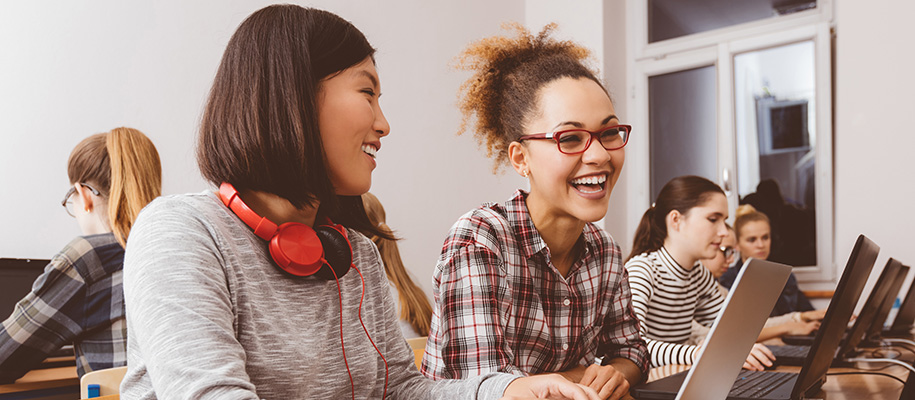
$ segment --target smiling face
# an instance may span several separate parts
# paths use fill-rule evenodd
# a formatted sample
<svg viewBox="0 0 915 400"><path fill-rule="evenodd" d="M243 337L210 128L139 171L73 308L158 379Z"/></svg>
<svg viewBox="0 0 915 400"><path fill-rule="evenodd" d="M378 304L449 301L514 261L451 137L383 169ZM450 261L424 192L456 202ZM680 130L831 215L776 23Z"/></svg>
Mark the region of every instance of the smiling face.
<svg viewBox="0 0 915 400"><path fill-rule="evenodd" d="M527 174L530 182L529 208L544 207L539 211L559 217L569 217L586 222L597 221L606 214L609 199L612 189L619 177L625 158L625 149L607 151L595 140L583 154L564 154L560 152L555 141L551 140L525 140L523 144L515 142L510 146L509 155L514 168L523 175ZM589 79L560 78L544 86L540 91L536 111L525 126L525 134L545 133L573 129L596 131L603 127L619 124L611 100L601 86Z"/></svg>
<svg viewBox="0 0 915 400"><path fill-rule="evenodd" d="M381 148L380 138L389 134L390 128L379 105L380 83L373 59L369 57L361 62L322 81L318 96L318 123L326 157L327 166L336 194L350 196L360 195L368 191L371 186L371 175L376 165L375 154Z"/></svg>
<svg viewBox="0 0 915 400"><path fill-rule="evenodd" d="M738 244L740 251L742 260L749 258L754 258L764 260L768 258L771 247L771 236L769 223L765 221L759 220L748 222L741 226Z"/></svg>

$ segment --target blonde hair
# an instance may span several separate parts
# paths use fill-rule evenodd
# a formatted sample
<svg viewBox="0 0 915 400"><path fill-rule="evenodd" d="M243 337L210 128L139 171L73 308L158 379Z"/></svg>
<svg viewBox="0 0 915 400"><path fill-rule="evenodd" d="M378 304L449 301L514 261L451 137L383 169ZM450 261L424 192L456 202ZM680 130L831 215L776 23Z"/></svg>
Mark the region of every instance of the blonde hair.
<svg viewBox="0 0 915 400"><path fill-rule="evenodd" d="M107 197L109 226L119 243L124 246L133 223L142 208L161 194L161 165L158 153L154 145L143 133L136 129L121 127L108 132L93 135L80 142L71 153L68 162L68 174L71 184L86 183L99 190L103 197Z"/></svg>
<svg viewBox="0 0 915 400"><path fill-rule="evenodd" d="M746 204L739 206L736 211L736 216L734 226L734 230L738 240L740 239L742 227L751 222L756 222L760 221L764 222L771 228L771 223L768 217L763 213L755 209L752 205Z"/></svg>
<svg viewBox="0 0 915 400"><path fill-rule="evenodd" d="M408 322L420 336L428 336L430 329L432 310L431 306L425 294L411 279L405 268L395 239L384 238L373 234L370 238L377 246L382 259L387 277L394 285L397 290L401 308L400 319ZM385 223L385 211L377 197L368 192L362 195L363 204L369 219L381 232L386 233L393 238L393 232Z"/></svg>

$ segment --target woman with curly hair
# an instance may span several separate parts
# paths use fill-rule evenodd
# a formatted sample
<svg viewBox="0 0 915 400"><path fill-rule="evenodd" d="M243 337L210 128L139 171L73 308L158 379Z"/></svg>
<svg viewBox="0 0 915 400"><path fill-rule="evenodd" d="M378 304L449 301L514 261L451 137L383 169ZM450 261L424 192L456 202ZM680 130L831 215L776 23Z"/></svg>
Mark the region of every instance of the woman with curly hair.
<svg viewBox="0 0 915 400"><path fill-rule="evenodd" d="M525 378L495 373L460 381L433 382L419 375L414 356L399 329L389 286L377 249L363 233L390 237L367 218L360 196L370 188L377 152L391 129L380 107L381 79L375 64L375 51L361 31L341 17L326 11L294 5L272 5L257 11L243 21L229 41L206 104L198 138L197 161L204 177L220 189L161 198L151 203L138 218L124 257L124 288L130 338L127 344L128 370L119 390L124 399L488 399L532 397L594 399L597 394L556 376Z"/></svg>
<svg viewBox="0 0 915 400"><path fill-rule="evenodd" d="M584 63L590 52L574 43L551 38L552 24L535 36L519 25L513 25L514 37L493 36L471 44L461 55L458 66L475 74L461 86L460 108L463 114L462 133L470 127L496 165L496 171L507 165L529 180L531 191L518 190L508 201L499 204L487 203L465 214L451 228L435 270L433 320L422 368L423 373L435 379L460 378L498 371L524 375L558 372L570 380L594 388L602 398L619 398L646 376L648 354L630 303L631 295L618 244L595 223L605 215L612 189L622 169L630 126L619 123L611 98L595 74Z"/></svg>

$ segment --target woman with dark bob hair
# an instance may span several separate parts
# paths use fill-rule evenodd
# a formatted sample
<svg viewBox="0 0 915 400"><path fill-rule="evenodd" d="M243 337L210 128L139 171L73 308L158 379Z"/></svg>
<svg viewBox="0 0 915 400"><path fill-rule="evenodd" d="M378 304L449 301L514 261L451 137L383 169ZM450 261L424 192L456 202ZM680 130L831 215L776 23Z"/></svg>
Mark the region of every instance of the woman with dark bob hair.
<svg viewBox="0 0 915 400"><path fill-rule="evenodd" d="M389 236L368 221L359 196L368 191L380 141L390 129L379 105L380 82L370 45L359 29L330 12L281 4L259 10L247 18L229 40L206 106L199 134L198 161L202 173L219 190L161 198L148 206L137 220L126 252L124 280L128 319L128 371L121 385L121 397L133 399L176 398L290 399L393 398L489 399L510 396L588 399L597 396L558 377L516 379L508 374L489 374L472 380L437 383L424 379L416 369L413 356L398 327L396 311L378 251L365 234Z"/></svg>
<svg viewBox="0 0 915 400"><path fill-rule="evenodd" d="M552 24L535 36L519 25L513 25L514 36L491 36L470 45L463 51L460 65L476 73L462 85L461 104L465 122L476 121L472 129L498 167L509 166L529 180L530 191L518 190L504 203L487 203L465 214L450 229L434 272L433 320L422 367L423 374L436 379L465 378L498 371L522 375L560 373L569 380L593 388L602 399L618 399L626 395L630 386L641 382L648 372L648 353L631 306L631 296L619 246L596 222L607 213L610 194L622 170L630 127L621 123L610 96L594 73L585 64L589 51L571 42L551 39Z"/></svg>

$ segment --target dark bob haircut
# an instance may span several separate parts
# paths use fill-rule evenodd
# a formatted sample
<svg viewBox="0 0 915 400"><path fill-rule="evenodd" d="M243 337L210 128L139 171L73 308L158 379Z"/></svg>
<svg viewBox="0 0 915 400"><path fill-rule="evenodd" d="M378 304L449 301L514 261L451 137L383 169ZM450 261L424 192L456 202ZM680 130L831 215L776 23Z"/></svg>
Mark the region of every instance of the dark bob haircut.
<svg viewBox="0 0 915 400"><path fill-rule="evenodd" d="M356 229L372 231L359 196L337 196L327 173L318 122L317 97L322 79L332 76L374 55L375 50L360 31L349 22L330 12L293 5L272 5L255 12L242 22L228 43L209 95L201 123L197 151L198 164L203 176L216 186L227 181L240 191L247 190L267 192L282 197L299 209L320 202L319 214L330 217L336 222Z"/></svg>

